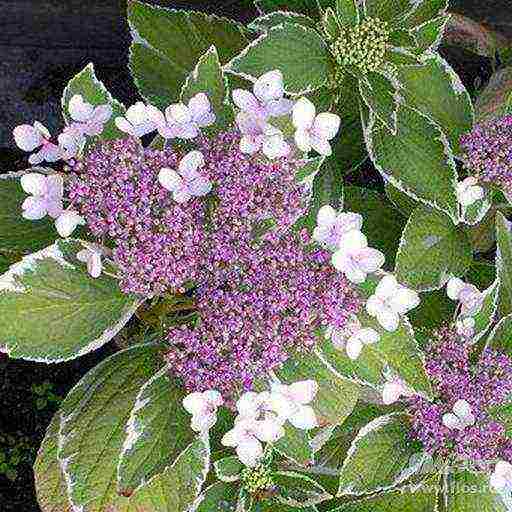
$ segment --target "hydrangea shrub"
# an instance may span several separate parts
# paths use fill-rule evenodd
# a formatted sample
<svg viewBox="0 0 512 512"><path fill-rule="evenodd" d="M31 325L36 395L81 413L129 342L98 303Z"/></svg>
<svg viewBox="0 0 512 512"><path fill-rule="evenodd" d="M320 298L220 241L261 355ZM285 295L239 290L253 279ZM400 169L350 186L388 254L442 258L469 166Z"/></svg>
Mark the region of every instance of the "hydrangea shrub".
<svg viewBox="0 0 512 512"><path fill-rule="evenodd" d="M510 94L491 83L475 104L451 66L437 53L448 18L446 2L435 0L288 0L256 0L262 14L246 27L219 17L128 2L128 19L133 37L129 65L142 99L127 108L109 94L90 64L69 82L62 99L65 128L55 139L39 121L13 128L14 141L29 157L30 169L3 175L0 184L0 349L11 357L50 363L66 361L93 351L123 333L129 344L91 370L69 393L48 429L33 470L42 512L219 512L512 511L512 234L509 221L511 168ZM355 173L368 159L384 182L380 191L344 185L345 175Z"/></svg>

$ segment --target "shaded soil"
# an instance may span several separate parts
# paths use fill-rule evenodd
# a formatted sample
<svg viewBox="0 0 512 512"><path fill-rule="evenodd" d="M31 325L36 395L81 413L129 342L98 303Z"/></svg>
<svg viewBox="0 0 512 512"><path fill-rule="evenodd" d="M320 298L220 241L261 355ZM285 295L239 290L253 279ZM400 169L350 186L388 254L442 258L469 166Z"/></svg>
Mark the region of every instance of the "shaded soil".
<svg viewBox="0 0 512 512"><path fill-rule="evenodd" d="M48 120L48 127L57 130L60 125L60 97L67 80L91 61L95 62L98 75L116 97L129 105L137 100L136 93L126 67L130 37L123 15L125 8L124 2L108 0L68 0L64 2L56 0L0 0L0 153L0 172L14 171L26 167L25 156L12 147L10 136L13 126L32 119ZM112 343L102 349L71 363L49 366L0 358L0 471L8 471L11 479L0 473L0 512L40 512L35 497L31 465L50 419L58 406L58 399L43 405L37 386L50 387L46 395L64 397L69 390L87 371L116 350L116 346ZM512 36L512 14L509 0L455 0L452 5L456 11L486 22ZM446 48L442 51L471 91L478 90L493 73L489 61L458 49ZM227 0L215 2L172 2L172 7L194 9L233 17L243 22L251 18L255 12L249 0L236 2ZM379 187L380 181L371 165L366 165L350 181L367 186ZM170 5L168 1L150 1L155 4Z"/></svg>

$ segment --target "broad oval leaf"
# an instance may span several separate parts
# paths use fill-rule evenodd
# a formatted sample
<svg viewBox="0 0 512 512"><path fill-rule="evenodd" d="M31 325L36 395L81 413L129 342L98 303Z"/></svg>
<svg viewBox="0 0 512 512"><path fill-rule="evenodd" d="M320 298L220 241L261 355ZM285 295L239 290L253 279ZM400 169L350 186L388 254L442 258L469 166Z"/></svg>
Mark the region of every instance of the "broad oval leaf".
<svg viewBox="0 0 512 512"><path fill-rule="evenodd" d="M128 21L134 38L130 54L130 69L140 92L147 101L162 109L179 100L181 88L190 72L194 69L201 56L205 54L213 44L216 48L221 62L226 62L242 50L248 42L245 36L243 27L231 20L201 13L189 11L182 11L155 6L134 0L128 4Z"/></svg>
<svg viewBox="0 0 512 512"><path fill-rule="evenodd" d="M399 23L400 20L412 13L412 11L417 3L413 0L365 0L362 2L366 16L380 18L382 21Z"/></svg>
<svg viewBox="0 0 512 512"><path fill-rule="evenodd" d="M278 495L274 498L279 502L290 506L303 507L318 504L333 497L316 482L312 479L300 473L289 471L278 471L273 476L274 483L278 488Z"/></svg>
<svg viewBox="0 0 512 512"><path fill-rule="evenodd" d="M429 208L419 207L412 213L403 232L397 256L395 272L398 280L405 285L419 291L430 291L443 287L451 276L462 277L470 267L472 260L471 246L466 234L463 230L457 228L445 214Z"/></svg>
<svg viewBox="0 0 512 512"><path fill-rule="evenodd" d="M104 274L96 279L90 278L84 265L76 260L76 253L84 247L78 242L70 239L57 241L47 248L25 257L0 278L0 342L11 357L43 362L59 362L73 359L96 349L111 340L125 325L141 303L141 299L121 293L116 279Z"/></svg>
<svg viewBox="0 0 512 512"><path fill-rule="evenodd" d="M61 422L58 455L65 478L71 503L78 510L82 508L88 512L103 512L118 499L116 486L118 461L125 437L124 430L137 396L143 384L155 374L163 362L160 353L162 345L145 344L132 347L111 356L85 375L81 380L70 392L62 404L60 411Z"/></svg>
<svg viewBox="0 0 512 512"><path fill-rule="evenodd" d="M456 194L457 174L454 158L446 137L437 124L428 117L402 104L398 112L398 127L397 134L393 135L386 129L376 123L375 116L371 115L364 131L368 150L372 160L384 179L400 190L426 205L439 209L448 215L455 224L459 222L459 207Z"/></svg>
<svg viewBox="0 0 512 512"><path fill-rule="evenodd" d="M235 484L223 482L216 482L208 487L202 492L192 510L192 512L213 512L222 511L222 507L226 510L231 510L236 511L239 494L238 486ZM238 509L242 512L247 512L244 510Z"/></svg>
<svg viewBox="0 0 512 512"><path fill-rule="evenodd" d="M227 70L253 81L265 73L278 67L283 74L285 89L289 94L298 95L319 89L326 83L331 73L331 57L328 49L324 41L316 31L296 24L286 23L271 29L253 42L227 65Z"/></svg>
<svg viewBox="0 0 512 512"><path fill-rule="evenodd" d="M118 469L118 483L119 493L125 495L140 487L154 476L160 473L175 460L182 451L192 442L194 435L190 427L190 416L181 405L185 394L176 384L169 374L167 368L163 368L142 387L137 397L126 427L126 434L120 457Z"/></svg>
<svg viewBox="0 0 512 512"><path fill-rule="evenodd" d="M338 496L371 494L385 490L392 489L412 476L421 466L423 459L421 450L416 443L411 440L409 435L410 429L408 416L403 413L394 413L375 419L362 429L353 441L341 470Z"/></svg>
<svg viewBox="0 0 512 512"><path fill-rule="evenodd" d="M278 440L274 445L275 449L289 460L301 466L311 466L314 462L314 452L308 432L305 430L297 429L287 422L284 426L285 436Z"/></svg>

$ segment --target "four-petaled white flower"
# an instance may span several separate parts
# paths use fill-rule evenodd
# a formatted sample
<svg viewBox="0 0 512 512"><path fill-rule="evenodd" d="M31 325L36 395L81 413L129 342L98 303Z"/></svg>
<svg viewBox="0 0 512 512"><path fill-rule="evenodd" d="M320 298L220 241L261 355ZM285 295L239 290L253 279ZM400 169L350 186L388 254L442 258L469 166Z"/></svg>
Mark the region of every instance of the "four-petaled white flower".
<svg viewBox="0 0 512 512"><path fill-rule="evenodd" d="M374 294L369 298L366 304L366 309L369 315L375 317L383 328L390 332L394 331L399 327L400 315L403 315L420 304L420 299L418 294L414 291L398 283L395 276L391 275L387 275L382 278L377 287Z"/></svg>
<svg viewBox="0 0 512 512"><path fill-rule="evenodd" d="M293 101L284 98L284 89L282 73L278 70L274 70L266 73L257 79L254 84L252 93L242 89L235 89L232 94L234 104L244 113L249 115L261 121L265 121L270 117L282 116L290 113L293 106Z"/></svg>
<svg viewBox="0 0 512 512"><path fill-rule="evenodd" d="M214 112L212 111L210 101L205 93L198 93L188 101L188 105L181 103L172 104L165 109L165 114L155 107L151 106L146 107L149 119L154 122L160 135L167 139L176 138L187 139L192 139L196 137L200 134L200 129L212 125L215 121L216 117Z"/></svg>
<svg viewBox="0 0 512 512"><path fill-rule="evenodd" d="M475 325L476 323L474 317L464 317L466 318L461 318L457 320L456 325L456 330L459 335L465 338L472 338L474 334L475 330Z"/></svg>
<svg viewBox="0 0 512 512"><path fill-rule="evenodd" d="M356 213L346 212L337 213L335 209L329 205L325 205L320 208L317 215L316 226L313 232L313 239L319 243L323 244L330 249L334 250L338 247L342 235L352 230L361 230L363 224L363 220L362 216Z"/></svg>
<svg viewBox="0 0 512 512"><path fill-rule="evenodd" d="M236 117L236 121L239 129L242 135L240 142L240 149L243 153L250 154L254 154L261 150L267 158L272 159L287 156L290 152L290 146L285 140L281 131L263 120L245 112L239 112Z"/></svg>
<svg viewBox="0 0 512 512"><path fill-rule="evenodd" d="M512 464L505 461L498 461L495 466L494 472L492 474L490 478L490 485L497 491L509 490L512 489Z"/></svg>
<svg viewBox="0 0 512 512"><path fill-rule="evenodd" d="M108 104L104 104L95 106L85 101L81 95L77 94L72 96L69 102L68 109L69 114L73 121L72 128L79 134L91 136L99 135L103 132L104 126L112 116L112 107Z"/></svg>
<svg viewBox="0 0 512 512"><path fill-rule="evenodd" d="M472 412L470 404L465 400L459 400L455 402L452 411L454 412L444 414L442 419L443 425L448 428L453 429L464 430L466 427L474 425L476 420Z"/></svg>
<svg viewBox="0 0 512 512"><path fill-rule="evenodd" d="M361 353L364 346L377 343L380 339L380 334L372 328L368 327L363 327L357 317L354 316L348 320L346 326L342 329L329 329L328 334L333 344L337 349L346 351L348 357L353 360L357 360Z"/></svg>
<svg viewBox="0 0 512 512"><path fill-rule="evenodd" d="M235 420L234 428L226 433L223 437L221 442L225 446L236 448L236 452L238 457L243 464L249 467L254 467L261 459L264 453L262 443L274 443L286 434L285 433L282 424L274 419L265 419L259 420L252 417L248 417L238 416Z"/></svg>
<svg viewBox="0 0 512 512"><path fill-rule="evenodd" d="M115 123L118 129L135 137L141 137L156 130L156 124L151 118L148 109L149 107L140 101L128 108L124 117L120 116L115 118Z"/></svg>
<svg viewBox="0 0 512 512"><path fill-rule="evenodd" d="M101 274L103 269L103 265L102 261L103 251L101 247L95 244L87 244L86 248L79 251L76 255L77 259L82 262L86 263L88 272L90 276L94 278L98 278Z"/></svg>
<svg viewBox="0 0 512 512"><path fill-rule="evenodd" d="M382 400L385 405L390 405L396 402L402 397L410 397L414 395L413 391L399 378L395 377L384 384L382 392Z"/></svg>
<svg viewBox="0 0 512 512"><path fill-rule="evenodd" d="M294 104L292 118L293 124L296 129L295 136L295 141L298 148L304 152L308 152L312 149L325 156L331 156L332 150L329 141L334 138L339 129L341 120L339 116L335 114L326 112L316 115L316 109L313 103L306 98L301 98Z"/></svg>
<svg viewBox="0 0 512 512"><path fill-rule="evenodd" d="M179 203L184 203L193 197L203 196L209 193L212 188L212 184L210 180L199 173L198 169L203 166L205 162L202 153L198 151L192 151L183 157L178 167L178 171L168 168L161 168L158 178L161 185L166 189L172 192L174 200Z"/></svg>
<svg viewBox="0 0 512 512"><path fill-rule="evenodd" d="M478 180L474 177L469 177L458 183L457 188L457 197L458 201L463 207L467 207L472 205L477 201L483 199L485 195L485 191L482 187L478 185Z"/></svg>
<svg viewBox="0 0 512 512"><path fill-rule="evenodd" d="M466 283L460 279L453 276L447 283L447 294L449 298L455 301L459 301L461 305L461 314L464 316L472 316L479 312L483 304L484 296L477 287L469 283Z"/></svg>
<svg viewBox="0 0 512 512"><path fill-rule="evenodd" d="M55 221L55 227L57 231L61 237L66 238L70 236L79 225L86 225L85 219L78 214L75 210L66 210L57 217Z"/></svg>
<svg viewBox="0 0 512 512"><path fill-rule="evenodd" d="M36 220L41 219L48 215L54 218L59 217L63 210L63 180L61 176L57 175L46 176L38 173L27 173L21 177L20 182L22 189L27 193L31 195L24 200L22 205L23 217L30 220Z"/></svg>
<svg viewBox="0 0 512 512"><path fill-rule="evenodd" d="M184 407L192 416L191 423L191 427L194 431L201 432L207 431L214 426L217 420L217 409L223 405L224 401L220 393L215 390L210 390L203 392L195 392L188 395L182 401Z"/></svg>
<svg viewBox="0 0 512 512"><path fill-rule="evenodd" d="M308 430L318 426L318 421L312 406L306 405L313 401L318 390L318 384L313 380L305 380L288 385L277 383L273 383L271 387L270 400L270 407L278 416L282 422L288 421L295 427L299 429Z"/></svg>
<svg viewBox="0 0 512 512"><path fill-rule="evenodd" d="M57 145L50 141L51 136L47 128L36 120L32 126L24 124L16 127L13 131L13 135L16 143L19 148L26 152L38 151L29 156L29 164L36 165L43 162L57 162L62 156L62 149Z"/></svg>
<svg viewBox="0 0 512 512"><path fill-rule="evenodd" d="M356 230L352 230L341 236L338 248L332 257L332 264L338 271L343 272L350 281L356 284L363 283L366 279L368 274L376 271L381 268L385 261L385 256L379 250L368 247L368 242L366 236L361 232Z"/></svg>

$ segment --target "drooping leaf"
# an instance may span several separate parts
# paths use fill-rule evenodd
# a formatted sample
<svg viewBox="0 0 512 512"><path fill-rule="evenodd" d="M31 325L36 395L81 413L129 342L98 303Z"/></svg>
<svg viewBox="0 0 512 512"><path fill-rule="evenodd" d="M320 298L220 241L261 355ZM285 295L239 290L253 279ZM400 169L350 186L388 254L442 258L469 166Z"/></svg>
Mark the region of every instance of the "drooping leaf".
<svg viewBox="0 0 512 512"><path fill-rule="evenodd" d="M118 470L118 484L120 492L123 495L136 489L169 466L192 441L194 436L190 426L190 416L181 405L185 394L169 375L166 367L148 381L140 390L126 427L125 439L120 456Z"/></svg>
<svg viewBox="0 0 512 512"><path fill-rule="evenodd" d="M27 220L22 217L22 203L28 196L23 190L20 184L20 178L25 172L19 173L9 173L0 175L0 251L10 251L23 254L39 250L51 244L56 238L57 234L52 222L48 217L35 221Z"/></svg>
<svg viewBox="0 0 512 512"><path fill-rule="evenodd" d="M38 503L41 508L42 512L71 512L71 505L68 499L66 483L57 457L58 439L58 435L60 424L60 417L57 413L53 418L48 428L44 439L39 449L37 457L34 465L34 477Z"/></svg>
<svg viewBox="0 0 512 512"><path fill-rule="evenodd" d="M499 211L496 216L497 255L496 260L498 275L501 281L500 304L500 312L502 316L512 313L512 237L511 224Z"/></svg>
<svg viewBox="0 0 512 512"><path fill-rule="evenodd" d="M0 278L0 340L11 357L44 362L58 362L73 359L96 349L111 340L125 325L141 303L141 299L121 292L115 279L105 274L96 279L90 278L84 265L76 260L76 253L84 247L79 242L67 239L58 241L47 248L25 257Z"/></svg>
<svg viewBox="0 0 512 512"><path fill-rule="evenodd" d="M423 460L421 449L418 444L412 441L409 435L410 429L408 415L401 413L394 413L376 419L362 429L353 442L341 470L338 496L371 494L385 490L392 489L412 476L420 467Z"/></svg>
<svg viewBox="0 0 512 512"><path fill-rule="evenodd" d="M331 56L325 43L316 31L296 24L286 23L270 29L253 42L231 61L227 66L227 70L246 78L254 80L265 73L276 68L276 63L283 74L285 89L289 94L298 95L319 89L326 83L331 73Z"/></svg>
<svg viewBox="0 0 512 512"><path fill-rule="evenodd" d="M352 411L359 397L359 386L332 374L314 353L309 354L300 354L288 359L276 373L281 382L290 383L310 379L315 380L319 387L315 400L310 404L313 408L320 423L341 424Z"/></svg>
<svg viewBox="0 0 512 512"><path fill-rule="evenodd" d="M397 135L393 135L387 130L377 125L374 116L370 116L369 123L364 130L369 153L375 165L384 178L397 188L423 203L443 211L457 224L459 211L456 193L457 175L455 162L447 141L437 124L424 115L413 109L403 106L398 111L398 128Z"/></svg>
<svg viewBox="0 0 512 512"><path fill-rule="evenodd" d="M150 5L136 0L132 0L128 6L128 21L132 30L134 41L132 45L130 57L130 68L140 92L151 103L163 109L179 99L181 88L190 72L194 69L201 56L205 54L212 45L216 47L221 64L225 63L244 48L248 42L243 27L227 19L195 12L174 10Z"/></svg>
<svg viewBox="0 0 512 512"><path fill-rule="evenodd" d="M88 512L103 512L118 499L116 486L118 461L124 440L124 429L142 385L154 375L163 362L160 355L162 346L147 344L131 347L108 358L88 373L82 379L71 391L63 402L59 413L61 418L58 455L64 473L71 502L75 508L86 507Z"/></svg>
<svg viewBox="0 0 512 512"><path fill-rule="evenodd" d="M429 208L420 207L413 212L403 232L397 257L395 271L398 281L411 288L421 291L429 291L443 287L451 276L463 277L469 268L472 261L472 255L470 243L465 232L455 226L445 214Z"/></svg>
<svg viewBox="0 0 512 512"><path fill-rule="evenodd" d="M112 116L104 126L102 133L97 137L91 139L87 144L92 144L96 139L105 140L110 140L122 138L127 135L118 129L115 124L115 118L118 116L124 116L126 110L123 104L113 98L104 85L96 76L93 64L90 63L79 73L69 81L63 93L62 102L63 115L67 124L73 122L69 113L69 102L73 95L77 94L82 96L85 101L95 106L103 104L109 104L112 108Z"/></svg>
<svg viewBox="0 0 512 512"><path fill-rule="evenodd" d="M296 472L286 471L278 471L273 475L273 479L279 490L278 494L275 498L276 501L294 507L303 507L318 504L333 497L316 482L312 479L306 476Z"/></svg>
<svg viewBox="0 0 512 512"><path fill-rule="evenodd" d="M447 137L453 152L460 153L459 141L461 135L471 130L474 120L474 115L472 103L470 96L460 79L447 62L435 52L424 57L422 66L406 66L399 69L399 80L404 88L400 91L408 105L415 108L436 122Z"/></svg>

